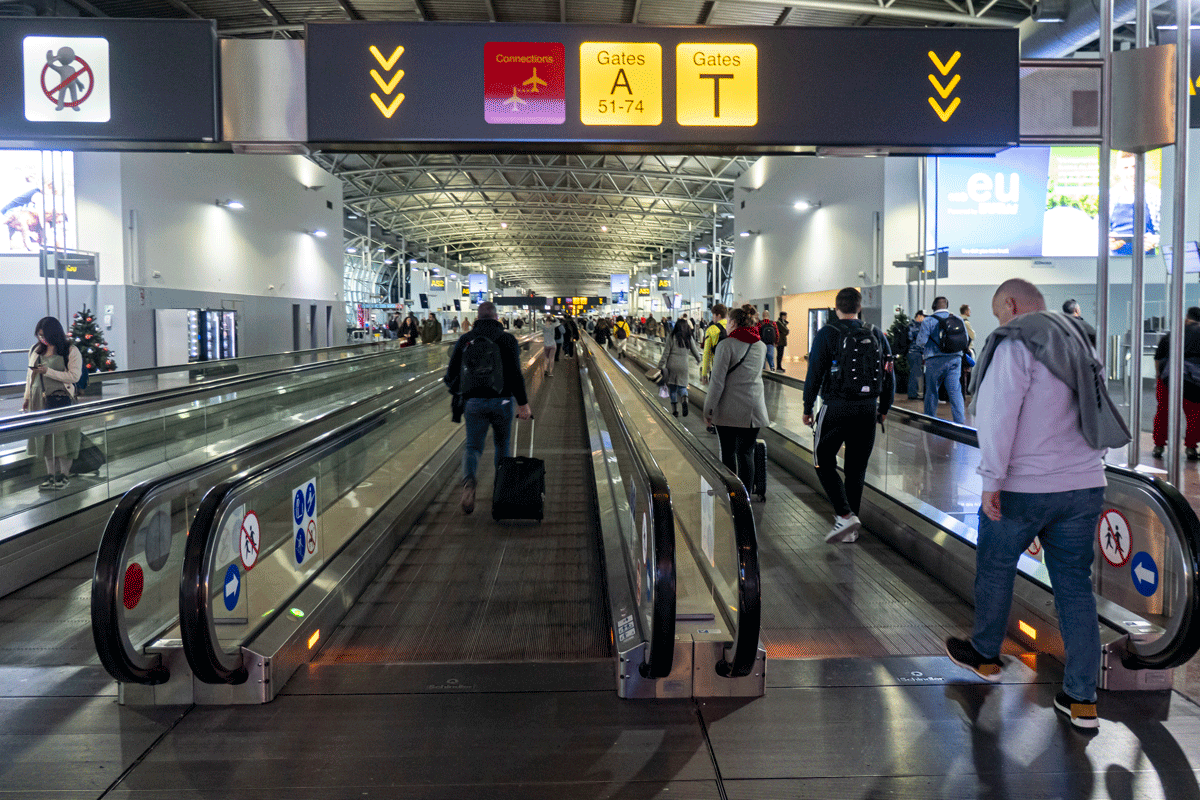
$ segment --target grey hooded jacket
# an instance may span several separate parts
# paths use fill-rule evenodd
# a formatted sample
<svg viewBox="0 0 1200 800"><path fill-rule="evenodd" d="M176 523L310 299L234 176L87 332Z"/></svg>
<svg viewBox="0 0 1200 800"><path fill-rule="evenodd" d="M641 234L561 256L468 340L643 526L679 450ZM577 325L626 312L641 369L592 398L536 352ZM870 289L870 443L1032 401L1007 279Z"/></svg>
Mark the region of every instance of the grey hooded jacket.
<svg viewBox="0 0 1200 800"><path fill-rule="evenodd" d="M1006 338L1022 341L1037 361L1041 363L1056 377L1074 390L1079 402L1079 427L1085 441L1094 449L1122 447L1131 440L1130 432L1107 392L1102 364L1096 358L1081 320L1058 312L1040 311L1020 315L991 333L986 341L973 373L970 392L976 399L996 346ZM976 404L974 399L971 409L974 414Z"/></svg>

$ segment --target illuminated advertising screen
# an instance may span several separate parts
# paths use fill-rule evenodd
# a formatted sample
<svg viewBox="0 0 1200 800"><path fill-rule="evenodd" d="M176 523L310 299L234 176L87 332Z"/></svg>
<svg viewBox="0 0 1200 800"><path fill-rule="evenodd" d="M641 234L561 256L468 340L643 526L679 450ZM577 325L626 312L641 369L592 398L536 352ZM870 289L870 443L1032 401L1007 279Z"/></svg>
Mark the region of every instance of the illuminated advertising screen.
<svg viewBox="0 0 1200 800"><path fill-rule="evenodd" d="M0 216L4 223L4 238L0 245L0 254L35 254L42 250L77 248L73 153L57 151L0 151Z"/></svg>
<svg viewBox="0 0 1200 800"><path fill-rule="evenodd" d="M938 158L936 168L936 222L938 247L949 247L950 257L1020 257L1095 256L1098 248L1099 160L1097 147L1028 148L1010 148L993 158ZM1111 170L1109 249L1111 255L1130 255L1132 251L1134 208L1134 155L1114 151ZM1147 253L1153 253L1159 244L1162 170L1161 150L1146 155L1146 222L1145 241Z"/></svg>

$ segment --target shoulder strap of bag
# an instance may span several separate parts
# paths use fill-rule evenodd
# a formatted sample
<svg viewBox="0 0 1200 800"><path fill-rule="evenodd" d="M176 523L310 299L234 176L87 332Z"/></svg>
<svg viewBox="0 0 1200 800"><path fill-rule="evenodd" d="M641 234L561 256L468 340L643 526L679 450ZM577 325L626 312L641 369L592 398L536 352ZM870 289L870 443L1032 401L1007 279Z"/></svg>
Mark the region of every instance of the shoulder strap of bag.
<svg viewBox="0 0 1200 800"><path fill-rule="evenodd" d="M748 344L746 351L738 362L728 369L726 374L726 378L744 362L750 351L753 345L752 344Z"/></svg>

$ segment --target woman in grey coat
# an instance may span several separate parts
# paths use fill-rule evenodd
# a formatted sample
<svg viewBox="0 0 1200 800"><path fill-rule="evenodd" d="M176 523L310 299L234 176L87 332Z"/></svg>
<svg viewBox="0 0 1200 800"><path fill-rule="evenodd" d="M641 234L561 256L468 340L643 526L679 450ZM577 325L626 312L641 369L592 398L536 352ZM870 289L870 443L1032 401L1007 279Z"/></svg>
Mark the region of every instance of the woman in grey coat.
<svg viewBox="0 0 1200 800"><path fill-rule="evenodd" d="M678 403L682 401L683 416L688 416L689 355L699 364L701 360L686 320L681 319L667 337L658 366L662 370L669 393L673 416L679 416Z"/></svg>
<svg viewBox="0 0 1200 800"><path fill-rule="evenodd" d="M764 397L762 371L766 358L766 347L754 327L754 320L745 308L734 308L729 315L731 328L727 338L719 342L714 351L713 364L703 413L707 425L716 426L723 463L737 474L750 493L754 488L754 449L759 429L770 424Z"/></svg>

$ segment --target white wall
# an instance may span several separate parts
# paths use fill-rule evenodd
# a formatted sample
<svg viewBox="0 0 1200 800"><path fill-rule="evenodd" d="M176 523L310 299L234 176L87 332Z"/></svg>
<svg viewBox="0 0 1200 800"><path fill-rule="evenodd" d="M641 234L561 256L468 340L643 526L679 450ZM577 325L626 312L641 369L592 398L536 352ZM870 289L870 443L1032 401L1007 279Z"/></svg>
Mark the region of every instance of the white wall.
<svg viewBox="0 0 1200 800"><path fill-rule="evenodd" d="M98 313L107 305L114 305L114 321L107 335L121 369L154 366L154 309L172 307L232 308L239 311L239 339L243 356L293 349L293 304L301 307L300 347L310 347L309 307L318 306L318 344L345 342L343 283L342 191L340 181L303 157L219 154L129 153L78 153L76 163L80 248L100 252L101 278ZM217 199L244 202L244 210L235 211L216 205ZM331 338L325 334L325 308L332 308ZM323 240L305 233L319 228L329 233Z"/></svg>
<svg viewBox="0 0 1200 800"><path fill-rule="evenodd" d="M857 272L872 274L875 214L884 208L886 159L865 158L836 158L771 156L762 159L740 177L735 187L735 231L759 231L754 236L736 239L734 262L734 299L736 303L863 283ZM797 212L792 205L801 199L821 202L821 208Z"/></svg>

